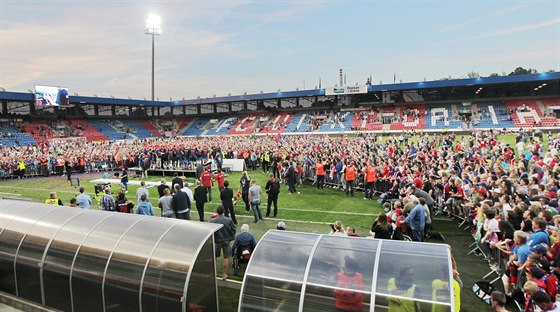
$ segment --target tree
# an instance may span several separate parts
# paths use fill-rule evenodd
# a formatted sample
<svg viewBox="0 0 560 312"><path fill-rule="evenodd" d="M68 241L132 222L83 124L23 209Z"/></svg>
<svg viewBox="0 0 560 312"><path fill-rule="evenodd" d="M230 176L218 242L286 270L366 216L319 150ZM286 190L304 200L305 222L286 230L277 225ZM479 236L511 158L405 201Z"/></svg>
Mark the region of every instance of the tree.
<svg viewBox="0 0 560 312"><path fill-rule="evenodd" d="M493 73L488 76L490 77L499 77L499 74L497 73Z"/></svg>
<svg viewBox="0 0 560 312"><path fill-rule="evenodd" d="M510 76L513 75L520 75L536 73L537 71L534 69L525 69L522 67L517 67L514 71L509 74Z"/></svg>
<svg viewBox="0 0 560 312"><path fill-rule="evenodd" d="M481 75L477 72L472 71L468 73L467 74L468 78L479 78L480 76Z"/></svg>

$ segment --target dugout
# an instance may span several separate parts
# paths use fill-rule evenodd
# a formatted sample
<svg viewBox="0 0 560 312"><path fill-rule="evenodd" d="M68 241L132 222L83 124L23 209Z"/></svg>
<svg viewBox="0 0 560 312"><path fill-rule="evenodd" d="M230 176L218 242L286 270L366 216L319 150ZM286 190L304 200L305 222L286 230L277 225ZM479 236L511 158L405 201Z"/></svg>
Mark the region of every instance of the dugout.
<svg viewBox="0 0 560 312"><path fill-rule="evenodd" d="M455 311L454 304L451 255L448 245L442 244L421 243L301 233L271 230L262 237L248 265L242 287L238 311L388 311L391 304L391 311L403 310L402 306L408 305L417 311Z"/></svg>
<svg viewBox="0 0 560 312"><path fill-rule="evenodd" d="M53 308L67 311L218 311L217 290L213 234L221 225L180 220L66 207L11 200L0 200L0 290Z"/></svg>

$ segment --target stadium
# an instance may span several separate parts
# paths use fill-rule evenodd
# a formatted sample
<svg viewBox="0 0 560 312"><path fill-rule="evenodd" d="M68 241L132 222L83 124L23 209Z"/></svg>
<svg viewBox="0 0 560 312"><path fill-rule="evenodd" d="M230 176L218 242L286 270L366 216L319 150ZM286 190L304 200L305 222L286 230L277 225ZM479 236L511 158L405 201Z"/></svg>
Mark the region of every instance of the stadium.
<svg viewBox="0 0 560 312"><path fill-rule="evenodd" d="M457 51L478 44L475 63L493 71L517 61L546 67L557 62L558 47L537 44L548 26L560 24L558 18L492 31L492 21L538 8L524 2L482 13L464 5L466 19L447 4L442 11L428 3L416 7L419 16L410 15L409 8L384 4L372 23L383 30L398 13L409 19L404 37L398 24L376 34L375 45L370 45L370 5L353 3L262 4L234 2L200 4L153 3L175 20L162 32L162 19L150 13L144 30L151 40L151 99L145 99L148 72L140 69L138 35L130 35L131 21L122 17L146 9L134 2L107 4L108 11L98 11L93 3L40 5L42 18L29 21L27 11L15 3L0 3L0 129L0 311L283 311L560 311L560 205L560 71L518 68L485 76L472 71L460 78L398 80L392 68L379 66L392 83L377 82L364 71L382 59L393 66L399 63L417 77L441 75L441 69L460 72L474 60ZM286 87L283 74L289 81L323 73L326 59L350 63L312 87ZM520 52L501 38L530 31L536 43ZM410 30L425 27L434 43L420 43ZM510 51L491 56L492 40ZM346 27L365 29L357 42ZM347 83L347 74L362 77L358 83ZM455 18L431 21L440 12ZM199 94L225 92L227 96L192 96ZM396 50L384 45L383 41L395 41ZM477 33L478 23L488 28Z"/></svg>
<svg viewBox="0 0 560 312"><path fill-rule="evenodd" d="M141 180L157 182L162 177L170 178L175 172L186 177L185 181L193 186L201 163L211 164L215 176L218 162L234 186L244 169L263 186L274 166L280 178L287 181L281 164L295 160L300 171L302 186L295 186L301 198L288 198L289 188L282 186L278 215L252 226L252 232L260 238L281 219L295 232L328 233L330 224L339 219L363 236L368 236L368 230L375 217L383 211L379 200L364 201L360 198L376 199L390 191L397 173L383 173L387 164L373 160L374 154L353 155L359 175L355 181L357 198L345 197L338 189L343 183L336 173L336 149L324 146L332 143L351 146L354 142L386 142L386 147L407 152L423 137L445 137L458 142L475 138L481 141L495 137L505 141L512 150L516 147L515 136L534 138L548 148L555 145L560 109L560 72L551 73L371 86L366 84L355 89L345 88L341 92L365 92L354 94L331 94L335 90L319 89L167 102L75 96L68 96L67 105L38 105L37 96L30 93L2 92L2 147L4 154L1 191L5 198L24 199L41 202L54 190L62 202L67 204L75 196L80 182L94 197L94 206L101 207L100 183L119 183L118 173L127 167L129 171L131 193L135 194ZM465 251L471 236L468 215L452 212L448 215L459 220L455 222L434 215L433 235L443 237L431 239L431 243L452 245L454 250ZM491 264L485 271L482 258L464 259L456 255L459 273L462 265L472 266L474 261L481 272L463 273L465 283L475 283L490 269L490 281L499 282L495 275L504 273L501 256L488 253ZM78 301L69 306L52 300L44 302L62 310L99 310L101 302L94 300L88 303ZM367 183L364 173L370 160L380 176L370 195L363 193ZM275 298L290 295L270 292L260 306L270 306L287 299ZM319 189L316 168L321 161L325 164L324 189ZM326 291L316 289L310 307L325 309L320 303ZM228 292L228 283L240 283L240 277L234 276L227 282L219 281L219 293ZM244 215L242 199L236 207L240 222L249 222L251 215ZM24 288L17 295L41 303L41 299ZM206 204L206 214L211 215L220 201ZM134 280L117 274L118 278L134 289ZM153 204L157 208L157 195L153 186L149 190ZM120 302L114 297L114 304L134 309L135 304ZM100 179L104 172L117 174L117 179ZM208 310L217 309L215 304L195 304ZM462 302L467 302L473 294L464 290ZM111 158L99 152L110 147ZM307 149L299 146L303 140L312 144ZM258 309L254 303L246 303L245 308ZM378 298L376 309L382 309L383 300ZM407 176L400 176L399 184L405 185ZM94 280L86 279L92 288L98 287ZM232 303L219 301L223 309ZM141 178L145 168L148 178ZM220 194L216 184L213 194ZM209 296L195 293L190 296ZM163 213L155 208L157 216Z"/></svg>

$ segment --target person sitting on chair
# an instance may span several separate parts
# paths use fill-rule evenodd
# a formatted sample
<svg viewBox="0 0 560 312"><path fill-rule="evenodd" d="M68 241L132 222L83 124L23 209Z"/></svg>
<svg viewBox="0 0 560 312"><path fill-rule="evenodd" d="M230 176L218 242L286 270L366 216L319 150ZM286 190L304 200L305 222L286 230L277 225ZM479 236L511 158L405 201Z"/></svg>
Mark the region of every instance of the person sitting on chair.
<svg viewBox="0 0 560 312"><path fill-rule="evenodd" d="M257 244L254 234L249 232L249 225L244 223L241 227L241 231L236 237L233 244L232 249L232 255L239 258L239 257L248 255L249 258ZM249 253L244 252L248 251Z"/></svg>

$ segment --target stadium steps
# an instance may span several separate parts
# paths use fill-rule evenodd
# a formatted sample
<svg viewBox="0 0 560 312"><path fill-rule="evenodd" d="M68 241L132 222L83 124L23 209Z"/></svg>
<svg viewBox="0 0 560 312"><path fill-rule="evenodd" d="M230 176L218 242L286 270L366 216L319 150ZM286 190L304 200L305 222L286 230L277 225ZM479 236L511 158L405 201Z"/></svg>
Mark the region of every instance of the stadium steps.
<svg viewBox="0 0 560 312"><path fill-rule="evenodd" d="M156 136L160 136L162 135L161 131L158 130L152 122L151 120L144 119L142 120L138 120L138 123L142 126L147 130L151 132L152 134Z"/></svg>
<svg viewBox="0 0 560 312"><path fill-rule="evenodd" d="M83 136L85 137L87 141L91 142L92 141L107 141L108 137L104 135L85 121L86 120L80 119L70 119L72 120L67 120L67 124L73 129L74 129L75 133L78 132L82 131ZM84 130L77 129L80 125Z"/></svg>

